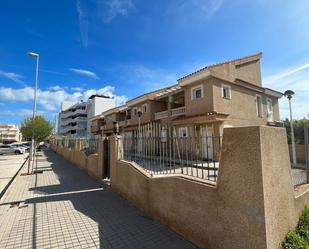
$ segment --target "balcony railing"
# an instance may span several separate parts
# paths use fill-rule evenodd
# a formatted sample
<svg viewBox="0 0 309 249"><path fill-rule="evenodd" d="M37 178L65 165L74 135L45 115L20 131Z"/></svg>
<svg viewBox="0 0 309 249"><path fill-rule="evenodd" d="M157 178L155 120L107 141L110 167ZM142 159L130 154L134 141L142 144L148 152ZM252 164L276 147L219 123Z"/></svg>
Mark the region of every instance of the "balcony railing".
<svg viewBox="0 0 309 249"><path fill-rule="evenodd" d="M185 106L182 107L176 108L175 108L171 110L171 115L172 117L182 115L186 114L185 113Z"/></svg>
<svg viewBox="0 0 309 249"><path fill-rule="evenodd" d="M120 127L124 127L126 125L126 121L124 119L123 121L119 121L119 125Z"/></svg>
<svg viewBox="0 0 309 249"><path fill-rule="evenodd" d="M168 110L164 111L155 113L155 120L157 120L169 117L169 111Z"/></svg>

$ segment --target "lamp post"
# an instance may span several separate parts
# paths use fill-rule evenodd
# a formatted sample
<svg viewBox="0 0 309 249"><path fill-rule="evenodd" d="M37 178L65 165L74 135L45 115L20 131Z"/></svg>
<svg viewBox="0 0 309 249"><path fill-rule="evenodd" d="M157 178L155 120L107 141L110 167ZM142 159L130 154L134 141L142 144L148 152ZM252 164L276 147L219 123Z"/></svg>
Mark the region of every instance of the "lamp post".
<svg viewBox="0 0 309 249"><path fill-rule="evenodd" d="M138 117L138 147L139 157L141 153L141 145L140 141L141 133L141 126L140 121L142 113L141 109L138 109L138 113L137 111Z"/></svg>
<svg viewBox="0 0 309 249"><path fill-rule="evenodd" d="M39 57L39 53L29 52L26 54L30 57L32 57L36 58L36 73L35 82L34 93L33 110L32 120L33 124L32 138L31 142L31 146L29 155L28 166L28 175L30 172L30 161L33 160L34 152L34 124L36 113L36 101L37 95L38 77L38 73Z"/></svg>
<svg viewBox="0 0 309 249"><path fill-rule="evenodd" d="M293 124L292 111L291 100L295 93L291 90L288 90L284 92L284 96L289 100L289 107L290 115L291 133L292 151L292 164L295 166L297 164L296 155L295 142L294 129Z"/></svg>

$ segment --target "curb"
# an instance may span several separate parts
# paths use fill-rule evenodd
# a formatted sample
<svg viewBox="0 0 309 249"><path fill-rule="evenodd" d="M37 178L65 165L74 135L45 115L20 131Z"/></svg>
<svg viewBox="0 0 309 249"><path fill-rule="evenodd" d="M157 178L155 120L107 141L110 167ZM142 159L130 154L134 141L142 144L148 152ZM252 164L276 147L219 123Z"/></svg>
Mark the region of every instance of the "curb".
<svg viewBox="0 0 309 249"><path fill-rule="evenodd" d="M28 160L29 158L29 156L28 156L25 161L24 161L20 167L8 183L5 187L0 193L0 201L1 199L9 187L12 183L23 167Z"/></svg>

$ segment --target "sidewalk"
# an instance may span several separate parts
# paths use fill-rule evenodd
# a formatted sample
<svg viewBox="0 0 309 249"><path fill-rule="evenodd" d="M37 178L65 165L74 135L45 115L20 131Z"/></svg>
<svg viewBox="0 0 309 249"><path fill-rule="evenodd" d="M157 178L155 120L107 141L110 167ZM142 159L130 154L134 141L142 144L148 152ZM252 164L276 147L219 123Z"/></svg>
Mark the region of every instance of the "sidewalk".
<svg viewBox="0 0 309 249"><path fill-rule="evenodd" d="M20 155L0 155L0 198L2 193L11 180L21 167L22 165L25 161L28 155L29 154L24 154Z"/></svg>
<svg viewBox="0 0 309 249"><path fill-rule="evenodd" d="M0 248L122 248L178 248L195 248L192 244L134 207L125 200L112 192L103 185L95 181L51 151L47 151L37 156L37 168L44 173L27 176L18 176L0 201ZM21 171L25 172L26 167Z"/></svg>

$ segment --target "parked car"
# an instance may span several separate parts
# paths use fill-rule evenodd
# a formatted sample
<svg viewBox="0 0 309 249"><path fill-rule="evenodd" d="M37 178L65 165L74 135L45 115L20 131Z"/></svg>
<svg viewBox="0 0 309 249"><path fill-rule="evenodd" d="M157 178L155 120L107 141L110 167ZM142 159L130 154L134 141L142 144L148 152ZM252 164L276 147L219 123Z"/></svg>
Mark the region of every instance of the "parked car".
<svg viewBox="0 0 309 249"><path fill-rule="evenodd" d="M18 148L25 149L26 152L29 152L29 148L30 149L27 145L23 144L12 144L11 146L18 149Z"/></svg>
<svg viewBox="0 0 309 249"><path fill-rule="evenodd" d="M0 155L7 154L22 154L26 152L26 148L13 146L14 145L0 145Z"/></svg>

